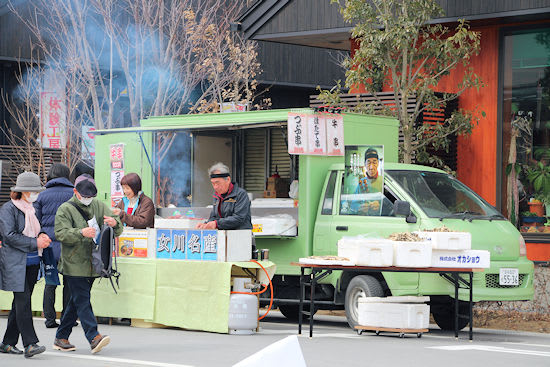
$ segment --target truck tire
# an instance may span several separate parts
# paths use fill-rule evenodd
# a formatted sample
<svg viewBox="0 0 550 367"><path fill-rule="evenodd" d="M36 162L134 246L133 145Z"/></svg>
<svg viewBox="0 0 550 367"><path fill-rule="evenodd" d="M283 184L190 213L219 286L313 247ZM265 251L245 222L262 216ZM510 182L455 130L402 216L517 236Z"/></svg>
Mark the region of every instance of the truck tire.
<svg viewBox="0 0 550 367"><path fill-rule="evenodd" d="M454 331L455 326L454 323L454 306L455 308L454 301L444 306L438 306L437 311L432 313L434 320L439 327L443 330L448 331ZM467 315L469 311L469 306L468 302L462 301L459 300L459 315ZM461 330L468 325L468 318L459 317L458 322L458 330Z"/></svg>
<svg viewBox="0 0 550 367"><path fill-rule="evenodd" d="M375 277L368 275L358 275L351 279L346 290L345 303L345 309L347 321L351 328L354 328L359 325L358 320L358 299L361 297L380 297L384 296L383 288L380 283Z"/></svg>

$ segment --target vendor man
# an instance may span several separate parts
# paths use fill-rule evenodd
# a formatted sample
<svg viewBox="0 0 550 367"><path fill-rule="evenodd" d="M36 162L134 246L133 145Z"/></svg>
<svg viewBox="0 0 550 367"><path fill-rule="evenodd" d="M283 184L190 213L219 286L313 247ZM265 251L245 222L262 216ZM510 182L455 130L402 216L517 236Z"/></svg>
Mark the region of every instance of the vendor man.
<svg viewBox="0 0 550 367"><path fill-rule="evenodd" d="M206 223L201 223L197 225L197 229L219 229L223 230L246 229L252 229L250 206L250 201L246 191L238 186L236 183L232 183L228 167L224 164L220 162L213 165L208 171L214 191L214 199L213 208L210 217Z"/></svg>

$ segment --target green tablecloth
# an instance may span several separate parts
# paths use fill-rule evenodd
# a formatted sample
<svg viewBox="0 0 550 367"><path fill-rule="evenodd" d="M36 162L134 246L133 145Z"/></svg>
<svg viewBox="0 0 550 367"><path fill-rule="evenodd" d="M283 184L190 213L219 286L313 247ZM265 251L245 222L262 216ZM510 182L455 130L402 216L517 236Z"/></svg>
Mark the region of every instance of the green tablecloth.
<svg viewBox="0 0 550 367"><path fill-rule="evenodd" d="M118 269L121 273L119 294L115 294L107 278L95 281L92 291L92 305L96 316L110 317L137 318L169 326L223 333L227 332L231 274L235 267L256 269L260 267L253 262L207 262L152 259L118 258ZM41 311L44 282L42 278L37 284L33 293L32 302L33 311ZM10 310L13 297L11 292L0 291L0 310ZM57 287L56 308L59 312L62 308L62 296L61 287ZM262 261L264 266L273 277L275 266L271 261Z"/></svg>

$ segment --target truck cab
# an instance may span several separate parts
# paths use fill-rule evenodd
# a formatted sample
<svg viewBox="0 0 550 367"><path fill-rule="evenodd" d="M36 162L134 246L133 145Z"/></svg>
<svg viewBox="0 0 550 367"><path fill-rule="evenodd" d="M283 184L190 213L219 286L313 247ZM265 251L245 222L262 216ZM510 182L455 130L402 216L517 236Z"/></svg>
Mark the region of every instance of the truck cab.
<svg viewBox="0 0 550 367"><path fill-rule="evenodd" d="M525 258L525 244L518 230L492 206L465 185L452 176L440 170L424 166L389 163L385 165L385 180L383 197L379 201L380 209L376 215L365 215L349 214L345 209L345 203L350 197L343 198L342 192L344 164L333 164L327 173L315 223L313 246L313 255L337 255L337 241L344 236L357 236L388 237L391 233L433 229L444 226L454 231L470 232L472 237L472 249L485 250L491 252L491 266L483 272L474 274L474 301L527 300L533 298L533 263ZM327 299L331 296L335 306L344 306L349 324L353 327L357 324L357 299L362 296L430 296L432 313L437 324L444 329L452 329L452 298L454 291L453 284L438 274L401 273L387 272L362 274L358 272L335 272L330 276L322 280L321 292ZM517 278L507 284L499 277L500 269L517 269ZM410 210L404 213L396 213L396 202L407 203ZM459 293L459 300L468 300L467 289ZM460 319L460 328L466 326L468 320ZM466 309L466 303L461 302L460 307Z"/></svg>

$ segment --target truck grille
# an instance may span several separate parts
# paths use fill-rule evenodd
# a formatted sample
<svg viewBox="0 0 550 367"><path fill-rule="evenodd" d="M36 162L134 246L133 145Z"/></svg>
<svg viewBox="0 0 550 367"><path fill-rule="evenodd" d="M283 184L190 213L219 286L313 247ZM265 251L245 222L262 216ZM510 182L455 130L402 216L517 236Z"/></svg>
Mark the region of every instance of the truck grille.
<svg viewBox="0 0 550 367"><path fill-rule="evenodd" d="M489 288L513 288L520 287L523 285L524 279L526 274L519 274L519 285L515 286L513 285L500 285L499 282L499 274L486 274L485 277L486 283L486 287Z"/></svg>

